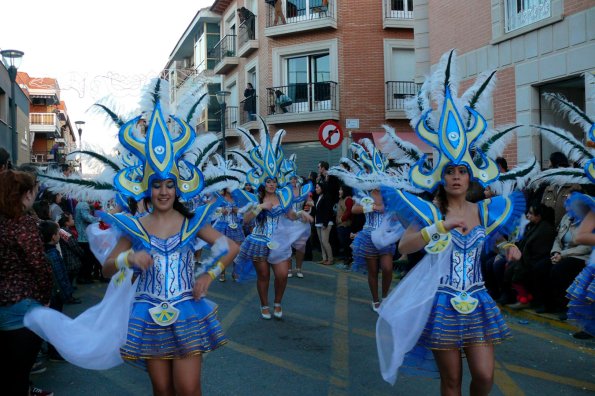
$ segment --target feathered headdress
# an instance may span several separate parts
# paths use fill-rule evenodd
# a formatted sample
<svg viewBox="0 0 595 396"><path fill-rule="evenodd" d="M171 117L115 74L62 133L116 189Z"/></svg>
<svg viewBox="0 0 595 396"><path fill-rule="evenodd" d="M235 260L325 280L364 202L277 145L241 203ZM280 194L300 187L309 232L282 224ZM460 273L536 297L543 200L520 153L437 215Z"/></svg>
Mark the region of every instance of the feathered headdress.
<svg viewBox="0 0 595 396"><path fill-rule="evenodd" d="M119 194L139 200L150 195L150 185L153 180L162 179L173 179L176 183L177 195L183 200L188 200L200 194L203 189L217 183L220 188L224 182L234 183L236 178L227 174L216 166L205 177L201 170L208 168L209 158L216 152L219 142L215 134L201 134L198 138L192 126L208 101L208 94L202 89L189 92L179 102L172 115L166 119L165 109L169 109L168 96L168 85L165 80L155 79L145 88L140 105L140 115L128 120L120 116L103 104L97 104L97 108L105 112L119 128L118 138L121 144L108 154L95 150L84 150L72 152L69 156L80 155L91 159L91 163L97 164L94 178L84 178L80 176L65 177L57 172L48 172L40 175L44 182L52 191L67 192L69 196L79 199L107 201ZM144 136L137 128L137 123L146 114L151 114Z"/></svg>
<svg viewBox="0 0 595 396"><path fill-rule="evenodd" d="M554 126L532 125L533 127L538 128L544 137L566 155L569 160L574 162L584 169L566 168L549 169L545 171L532 181L532 185L537 185L546 182L559 185L575 183L580 184L587 184L595 181L595 135L595 124L592 117L561 95L552 93L545 93L544 97L552 106L556 110L566 116L571 123L578 125L582 128L586 136L586 144L582 144L571 132ZM586 84L595 84L595 77L588 72L585 76Z"/></svg>
<svg viewBox="0 0 595 396"><path fill-rule="evenodd" d="M422 156L410 169L410 180L417 188L433 192L442 181L444 169L450 165L465 165L473 178L485 186L497 179L499 174L498 167L494 161L481 151L477 144L487 127L487 123L478 110L483 102L482 98L494 87L493 79L495 72L485 73L476 82L459 100L457 96L457 82L453 59L455 55L453 50L443 56L437 69L430 80L424 83L417 97L407 101L407 113L410 117L412 124L420 138L433 147L438 153L432 168L428 169L427 156ZM440 109L439 116L433 115L432 102Z"/></svg>
<svg viewBox="0 0 595 396"><path fill-rule="evenodd" d="M237 127L247 154L237 150L231 150L244 165L247 169L246 181L255 188L265 184L268 179L275 179L279 187L283 187L288 183L291 176L287 169L283 150L281 146L282 140L285 134L285 130L279 130L271 140L267 126L263 119L259 116L262 126L260 144L256 141L249 131L241 127Z"/></svg>

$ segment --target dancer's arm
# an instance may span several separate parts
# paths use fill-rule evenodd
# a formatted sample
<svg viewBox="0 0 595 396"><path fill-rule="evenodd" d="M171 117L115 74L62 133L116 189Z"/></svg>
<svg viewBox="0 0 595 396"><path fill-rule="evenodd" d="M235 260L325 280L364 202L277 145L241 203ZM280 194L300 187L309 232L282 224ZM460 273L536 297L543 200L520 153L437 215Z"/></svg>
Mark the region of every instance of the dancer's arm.
<svg viewBox="0 0 595 396"><path fill-rule="evenodd" d="M143 250L137 252L133 251L131 242L126 238L121 238L106 260L102 269L104 276L109 278L118 271L121 266L136 267L144 271L153 264L153 260L150 254Z"/></svg>
<svg viewBox="0 0 595 396"><path fill-rule="evenodd" d="M581 223L575 235L575 243L583 245L595 246L595 235L593 231L595 228L595 212L590 212L584 219Z"/></svg>
<svg viewBox="0 0 595 396"><path fill-rule="evenodd" d="M424 238L423 233L425 229L433 226L429 226L421 229L413 224L412 224L406 230L399 243L398 249L400 254L409 254L417 252L424 248L428 243L429 241ZM444 228L445 231L449 231L452 229L458 227L467 228L463 219L452 218L440 222Z"/></svg>

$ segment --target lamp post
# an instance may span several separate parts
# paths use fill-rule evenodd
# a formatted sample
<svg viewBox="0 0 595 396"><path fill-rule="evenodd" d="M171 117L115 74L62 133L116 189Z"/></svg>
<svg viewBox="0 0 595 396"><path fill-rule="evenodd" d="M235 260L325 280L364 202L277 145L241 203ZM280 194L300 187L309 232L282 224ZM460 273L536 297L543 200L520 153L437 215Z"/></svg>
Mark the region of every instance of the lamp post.
<svg viewBox="0 0 595 396"><path fill-rule="evenodd" d="M82 129L85 124L85 121L82 121L78 120L80 121L75 121L75 124L78 132L79 138L79 150L82 150L82 135L83 129ZM81 175L82 175L82 158L79 154L79 167Z"/></svg>
<svg viewBox="0 0 595 396"><path fill-rule="evenodd" d="M15 93L17 70L20 65L24 52L16 50L2 50L0 53L3 62L7 69L11 83L11 92L12 104L10 108L10 115L12 134L12 157L15 165L17 165L18 157L19 140L18 136L16 114L16 102Z"/></svg>
<svg viewBox="0 0 595 396"><path fill-rule="evenodd" d="M216 93L217 100L220 105L221 119L221 123L222 141L223 139L222 146L222 156L225 161L226 157L226 127L225 123L226 103L226 97L232 94L228 91L220 91Z"/></svg>

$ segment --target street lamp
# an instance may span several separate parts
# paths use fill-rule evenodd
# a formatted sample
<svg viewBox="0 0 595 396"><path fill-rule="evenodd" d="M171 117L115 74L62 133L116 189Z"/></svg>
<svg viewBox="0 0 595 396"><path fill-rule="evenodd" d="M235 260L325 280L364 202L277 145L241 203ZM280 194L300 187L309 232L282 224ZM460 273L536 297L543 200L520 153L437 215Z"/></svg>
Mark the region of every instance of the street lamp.
<svg viewBox="0 0 595 396"><path fill-rule="evenodd" d="M85 124L85 121L82 121L78 120L80 121L75 121L75 124L78 132L79 138L79 150L82 150L82 135L83 129L82 129ZM82 158L79 154L79 168L82 176Z"/></svg>
<svg viewBox="0 0 595 396"><path fill-rule="evenodd" d="M225 161L226 158L226 127L225 123L226 103L226 97L232 93L228 91L220 91L216 93L216 97L219 104L220 104L221 120L222 143L222 156Z"/></svg>
<svg viewBox="0 0 595 396"><path fill-rule="evenodd" d="M17 70L20 65L24 52L16 50L2 50L0 53L3 62L8 71L11 82L11 91L12 105L10 109L10 114L12 133L12 157L16 166L17 164L19 142L16 119L16 102L15 93Z"/></svg>

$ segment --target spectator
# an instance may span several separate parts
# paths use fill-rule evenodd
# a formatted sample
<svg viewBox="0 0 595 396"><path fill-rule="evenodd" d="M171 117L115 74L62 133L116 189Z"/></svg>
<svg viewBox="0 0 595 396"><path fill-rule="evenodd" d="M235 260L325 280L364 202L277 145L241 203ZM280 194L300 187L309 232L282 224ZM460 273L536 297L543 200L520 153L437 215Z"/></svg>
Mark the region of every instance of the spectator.
<svg viewBox="0 0 595 396"><path fill-rule="evenodd" d="M61 250L70 283L73 284L74 279L77 277L82 265L81 261L84 257L84 252L77 241L77 236L72 235L71 231L74 227L74 218L70 213L64 212L58 222L61 229L60 250Z"/></svg>
<svg viewBox="0 0 595 396"><path fill-rule="evenodd" d="M93 272L101 267L100 265L90 249L86 231L87 226L91 224L99 221L99 219L91 214L91 208L88 202L82 201L77 204L75 212L75 224L78 235L78 242L85 253L81 269L77 282L83 284L88 284L93 282ZM100 275L101 278L104 278Z"/></svg>
<svg viewBox="0 0 595 396"><path fill-rule="evenodd" d="M495 161L498 167L500 173L505 173L509 171L506 159L502 157L497 157Z"/></svg>
<svg viewBox="0 0 595 396"><path fill-rule="evenodd" d="M0 186L8 186L12 188L0 188L0 265L0 345L2 345L2 359L6 363L0 373L3 394L12 395L27 395L29 391L29 374L40 349L42 340L32 332L24 327L23 320L25 313L32 307L49 303L52 287L52 270L44 256L43 245L37 227L36 219L26 212L32 207L38 188L34 176L25 172L8 170L0 173Z"/></svg>
<svg viewBox="0 0 595 396"><path fill-rule="evenodd" d="M352 191L351 187L344 185L339 188L339 199L337 207L337 212L336 219L338 240L341 248L341 254L343 258L343 269L348 268L352 261L352 254L350 246L351 244L350 238L351 230L351 220L352 214L351 210L353 206Z"/></svg>
<svg viewBox="0 0 595 396"><path fill-rule="evenodd" d="M12 167L10 161L10 155L7 151L7 150L2 147L0 147L0 172L11 169Z"/></svg>
<svg viewBox="0 0 595 396"><path fill-rule="evenodd" d="M48 190L47 189L44 195L45 199L49 204L49 216L50 220L57 222L62 216L64 212L61 206L62 200L62 193L54 193Z"/></svg>
<svg viewBox="0 0 595 396"><path fill-rule="evenodd" d="M544 271L547 275L546 279L539 281L536 287L542 287L540 292L544 297L544 306L539 308L538 312L560 312L561 319L565 319L566 315L565 312L568 301L565 296L565 291L585 266L591 252L591 246L576 244L575 239L579 223L567 214L562 218L558 228L557 235L551 251L551 266L547 265Z"/></svg>
<svg viewBox="0 0 595 396"><path fill-rule="evenodd" d="M521 249L522 256L519 260L513 261L507 264L505 274L506 284L512 287L516 293L517 302L509 305L510 308L517 309L528 308L532 299L530 292L533 288L531 282L534 277L535 266L541 261L547 259L554 241L556 233L553 224L553 210L540 203L530 205L529 209L526 216L529 221L526 227L522 240L516 244L520 251ZM538 295L540 302L543 297Z"/></svg>
<svg viewBox="0 0 595 396"><path fill-rule="evenodd" d="M293 102L291 98L286 94L285 94L280 90L275 90L275 97L276 95L275 103L281 110L284 114L288 112L287 107L288 107L293 104Z"/></svg>
<svg viewBox="0 0 595 396"><path fill-rule="evenodd" d="M244 105L244 110L248 115L248 119L252 121L256 119L255 115L256 111L256 91L251 83L247 83L246 89L244 91L244 98L245 96Z"/></svg>
<svg viewBox="0 0 595 396"><path fill-rule="evenodd" d="M314 210L314 222L319 240L321 245L322 259L319 263L325 265L332 265L334 261L332 248L329 242L330 232L333 225L333 218L332 203L328 194L326 184L322 182L318 182L315 187L315 190L318 197L315 203Z"/></svg>

